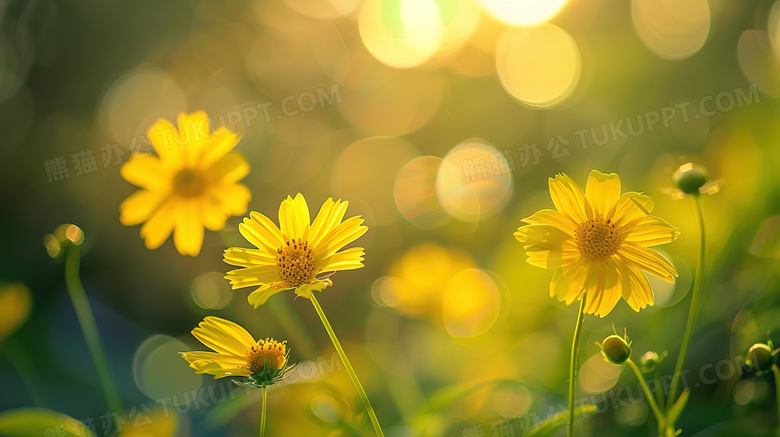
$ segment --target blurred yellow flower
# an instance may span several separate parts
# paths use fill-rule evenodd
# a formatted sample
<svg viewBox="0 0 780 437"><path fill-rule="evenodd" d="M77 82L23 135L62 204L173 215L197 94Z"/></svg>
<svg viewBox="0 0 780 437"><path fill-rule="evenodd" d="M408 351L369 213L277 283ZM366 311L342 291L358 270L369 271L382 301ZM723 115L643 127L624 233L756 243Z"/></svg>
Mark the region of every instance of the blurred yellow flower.
<svg viewBox="0 0 780 437"><path fill-rule="evenodd" d="M585 192L566 175L561 174L549 179L549 192L557 210L542 210L522 220L524 224L513 235L525 245L528 263L550 269L557 268L550 285L550 294L569 304L582 297L585 301L584 312L604 317L611 311L622 296L635 311L654 303L654 295L645 273L651 273L669 282L674 282L677 271L667 259L649 247L673 241L679 236L679 231L661 219L650 215L654 203L649 197L637 192L627 192L621 196L621 181L617 174L604 174L595 170L590 173Z"/></svg>
<svg viewBox="0 0 780 437"><path fill-rule="evenodd" d="M286 347L286 342L279 342L270 338L255 340L244 328L234 322L211 316L206 318L191 332L198 340L216 352L182 352L182 356L198 374L208 373L218 379L230 376L251 377L255 375L260 376L268 376L268 382L283 372L288 361L289 352Z"/></svg>
<svg viewBox="0 0 780 437"><path fill-rule="evenodd" d="M309 298L313 290L320 291L330 284L329 276L334 272L361 268L365 249L358 247L338 251L362 235L369 229L361 224L365 221L358 216L342 221L349 202L338 200L334 202L331 198L325 201L314 221L310 224L309 210L304 198L299 192L294 199L289 196L282 202L279 211L279 228L263 214L252 212L239 227L240 233L258 249L230 248L224 252L224 261L228 264L245 268L229 271L226 277L235 289L253 286L260 286L248 296L249 303L256 307L266 302L269 297L283 290L294 289L298 295Z"/></svg>
<svg viewBox="0 0 780 437"><path fill-rule="evenodd" d="M121 168L121 175L129 182L142 188L125 199L120 206L122 225L131 226L145 222L140 232L148 249L155 249L162 245L173 231L175 245L180 254L195 256L199 254L204 239L204 227L212 231L223 229L228 216L245 214L251 194L247 187L237 182L248 174L249 166L241 154L231 151L241 139L224 126L210 133L207 113L197 112L189 115L181 114L178 118L178 129L165 119L158 120L146 133L158 156L143 153L137 154Z"/></svg>

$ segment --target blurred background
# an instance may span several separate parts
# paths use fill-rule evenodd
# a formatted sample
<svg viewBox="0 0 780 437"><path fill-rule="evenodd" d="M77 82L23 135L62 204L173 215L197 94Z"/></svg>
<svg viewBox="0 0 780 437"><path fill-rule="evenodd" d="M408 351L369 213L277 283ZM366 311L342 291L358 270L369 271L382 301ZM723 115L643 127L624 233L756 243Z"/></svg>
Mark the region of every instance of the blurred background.
<svg viewBox="0 0 780 437"><path fill-rule="evenodd" d="M221 251L230 246L248 246L236 229L242 217L232 217L223 232L208 232L199 257L180 257L170 241L154 252L145 248L137 227L121 226L117 207L135 188L118 175L122 162L150 147L145 133L156 119L204 109L212 118L211 129L226 125L243 136L237 148L252 166L244 182L252 191L250 208L274 218L281 199L301 191L314 211L331 195L351 202L346 216L362 215L370 229L356 244L366 248L365 269L338 274L319 298L369 395L388 436L523 436L534 424L565 408L569 347L577 310L548 297L551 272L528 265L521 245L512 236L522 217L551 206L546 179L563 171L583 186L590 169L620 173L624 190L642 191L655 198L655 213L682 230L677 242L659 247L681 273L676 285L653 280L657 304L635 314L623 300L607 318L586 317L582 343L579 393L600 407L578 426L580 436L654 435L655 423L631 372L605 362L594 343L626 327L636 358L648 350L671 353L658 372L671 374L685 323L698 238L691 199L674 200L668 193L672 171L689 159L704 164L722 185L718 195L703 197L710 273L687 367L693 394L678 425L686 435L760 435L778 426L771 375L742 379L732 359L769 335L780 342L780 196L778 104L780 93L780 4L772 1L680 0L516 0L269 0L87 1L7 0L0 2L0 174L2 249L0 274L0 410L34 406L58 411L92 426L96 435L257 435L261 396L191 371L177 352L204 348L189 333L208 314L239 322L256 337L287 339L299 369L292 383L269 392L269 435L372 435L363 407L311 305L286 291L256 310L246 303L247 290L230 291ZM126 409L119 420L108 409L65 286L62 261L48 257L42 238L63 223L76 223L85 233L81 275Z"/></svg>

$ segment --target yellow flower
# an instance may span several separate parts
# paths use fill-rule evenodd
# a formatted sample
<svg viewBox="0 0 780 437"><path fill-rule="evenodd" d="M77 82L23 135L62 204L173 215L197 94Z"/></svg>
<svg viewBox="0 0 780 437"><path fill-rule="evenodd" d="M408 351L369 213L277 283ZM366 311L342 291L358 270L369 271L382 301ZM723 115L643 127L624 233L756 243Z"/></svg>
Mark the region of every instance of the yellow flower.
<svg viewBox="0 0 780 437"><path fill-rule="evenodd" d="M139 231L148 249L155 249L162 245L173 231L175 245L180 254L195 256L199 254L204 236L204 227L212 231L223 229L228 216L245 214L251 194L247 187L237 182L248 174L249 166L241 154L231 151L239 141L236 134L223 127L209 133L208 117L203 111L187 115L183 114L178 117L178 129L165 119L158 120L146 133L158 156L143 153L137 154L121 168L121 175L129 182L142 188L125 199L120 206L122 224L130 226L145 222Z"/></svg>
<svg viewBox="0 0 780 437"><path fill-rule="evenodd" d="M289 196L282 202L279 211L279 228L263 214L252 212L239 227L240 233L257 249L230 248L224 252L224 261L228 264L245 268L229 271L226 275L234 289L255 286L259 287L248 296L249 303L256 307L266 302L269 297L283 290L294 289L298 295L309 298L313 290L320 291L332 283L328 278L334 272L361 268L365 249L357 247L339 251L345 246L363 235L367 230L359 216L342 221L349 202L338 200L334 202L331 198L325 201L314 221L311 225L309 211L304 198L299 192L294 199Z"/></svg>
<svg viewBox="0 0 780 437"><path fill-rule="evenodd" d="M528 262L533 265L556 270L550 285L550 294L569 305L581 297L585 299L584 312L604 317L611 311L622 296L635 311L654 303L654 295L645 273L651 273L669 282L674 282L677 271L667 259L649 247L673 241L679 236L679 231L661 219L650 215L654 203L649 197L637 192L627 192L621 196L621 181L617 174L604 174L594 170L590 173L585 192L566 175L561 174L549 179L549 191L557 211L547 209L539 211L525 219L514 235L525 247Z"/></svg>
<svg viewBox="0 0 780 437"><path fill-rule="evenodd" d="M249 377L255 377L259 381L265 380L268 384L281 376L287 370L289 351L286 347L286 342L278 342L271 338L256 340L242 327L235 323L221 318L211 316L206 318L191 332L198 340L216 352L182 352L182 356L198 374L208 373L218 379L230 376Z"/></svg>

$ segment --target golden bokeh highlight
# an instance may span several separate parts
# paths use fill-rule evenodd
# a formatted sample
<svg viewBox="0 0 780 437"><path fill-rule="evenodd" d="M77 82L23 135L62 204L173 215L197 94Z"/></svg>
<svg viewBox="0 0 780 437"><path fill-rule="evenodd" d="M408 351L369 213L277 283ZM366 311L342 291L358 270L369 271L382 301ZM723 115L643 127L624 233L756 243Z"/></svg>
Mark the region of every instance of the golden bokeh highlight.
<svg viewBox="0 0 780 437"><path fill-rule="evenodd" d="M511 171L502 172L502 169L510 169L509 164L505 157L491 145L480 139L470 139L454 147L443 159L438 172L436 182L436 192L440 203L446 212L454 218L465 222L476 223L497 213L503 208L513 192L513 183ZM499 175L495 174L494 164L499 167Z"/></svg>
<svg viewBox="0 0 780 437"><path fill-rule="evenodd" d="M331 19L349 15L355 11L360 6L361 0L284 0L284 4L299 13L305 16L318 19Z"/></svg>
<svg viewBox="0 0 780 437"><path fill-rule="evenodd" d="M509 94L522 103L535 108L550 108L564 101L575 90L581 75L581 59L578 45L567 31L552 24L543 24L532 28L507 30L500 39L496 51L496 68L502 84Z"/></svg>
<svg viewBox="0 0 780 437"><path fill-rule="evenodd" d="M588 393L598 394L603 393L613 388L618 381L622 367L609 363L600 352L590 357L582 366L579 372L579 382L582 389Z"/></svg>
<svg viewBox="0 0 780 437"><path fill-rule="evenodd" d="M234 294L229 284L224 278L224 274L217 272L208 272L197 276L190 287L191 296L196 305L201 308L206 309L221 309L227 306L231 301Z"/></svg>
<svg viewBox="0 0 780 437"><path fill-rule="evenodd" d="M762 30L749 30L742 33L739 39L737 47L737 58L741 69L746 78L762 92L772 97L780 97L780 62L771 45L768 33Z"/></svg>
<svg viewBox="0 0 780 437"><path fill-rule="evenodd" d="M473 261L469 255L463 251L446 248L436 243L430 242L424 242L410 248L397 260L393 263L389 270L389 277L375 283L376 293L383 303L408 316L421 316L425 315L438 317L448 283L459 273L475 266Z"/></svg>
<svg viewBox="0 0 780 437"><path fill-rule="evenodd" d="M468 269L459 273L450 280L446 287L442 301L442 319L447 332L454 337L475 337L488 331L498 319L502 304L500 290L491 275L479 269Z"/></svg>
<svg viewBox="0 0 780 437"><path fill-rule="evenodd" d="M443 28L439 7L435 0L366 0L361 8L359 19L359 28L361 37L366 48L380 61L395 68L411 68L423 64L436 53L442 40Z"/></svg>
<svg viewBox="0 0 780 437"><path fill-rule="evenodd" d="M390 137L369 137L356 142L345 149L337 159L333 166L331 181L333 198L340 197L351 202L362 201L370 206L377 224L387 224L395 221L399 215L395 205L393 187L396 175L401 168L409 161L418 155L417 149L412 145L404 140Z"/></svg>
<svg viewBox="0 0 780 437"><path fill-rule="evenodd" d="M440 227L451 221L451 217L447 214L439 203L436 193L436 179L442 159L434 156L422 156L413 159L405 164L397 174L394 185L394 198L399 211L407 221L417 228L427 230Z"/></svg>
<svg viewBox="0 0 780 437"><path fill-rule="evenodd" d="M481 0L480 2L485 11L497 20L511 26L529 27L538 25L548 21L556 16L564 7L569 0Z"/></svg>
<svg viewBox="0 0 780 437"><path fill-rule="evenodd" d="M99 108L99 118L103 127L110 133L113 138L121 144L132 144L132 140L139 135L145 135L148 128L160 118L175 120L179 113L186 112L187 106L187 100L179 85L170 75L160 68L148 66L141 66L127 72L113 83L104 96ZM151 147L136 140L136 146L142 146L140 152L147 146L151 151Z"/></svg>
<svg viewBox="0 0 780 437"><path fill-rule="evenodd" d="M671 60L684 59L699 51L704 44L710 31L711 21L710 7L707 0L631 0L631 14L635 30L645 46L658 56L664 59Z"/></svg>

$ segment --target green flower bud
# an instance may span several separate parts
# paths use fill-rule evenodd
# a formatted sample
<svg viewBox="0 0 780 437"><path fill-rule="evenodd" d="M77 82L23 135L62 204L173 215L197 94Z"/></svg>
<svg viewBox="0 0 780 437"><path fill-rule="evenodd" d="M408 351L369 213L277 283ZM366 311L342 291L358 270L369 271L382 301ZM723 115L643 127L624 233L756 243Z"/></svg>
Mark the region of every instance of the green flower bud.
<svg viewBox="0 0 780 437"><path fill-rule="evenodd" d="M765 344L757 343L750 347L748 354L748 363L753 371L756 373L762 373L768 371L775 363L776 359L776 355L774 355L771 347Z"/></svg>
<svg viewBox="0 0 780 437"><path fill-rule="evenodd" d="M622 365L630 358L631 352L630 343L622 337L617 335L610 335L605 339L601 345L602 353L609 362L616 365Z"/></svg>
<svg viewBox="0 0 780 437"><path fill-rule="evenodd" d="M643 373L650 373L654 371L659 363L660 363L661 359L657 353L652 351L648 351L641 357L640 362L641 369Z"/></svg>
<svg viewBox="0 0 780 437"><path fill-rule="evenodd" d="M683 192L687 194L698 194L700 188L706 184L709 180L709 174L706 168L701 165L689 162L682 165L676 170L672 177L674 184Z"/></svg>
<svg viewBox="0 0 780 437"><path fill-rule="evenodd" d="M48 254L53 258L58 258L64 255L68 248L81 245L84 240L84 233L78 226L71 224L64 224L57 227L53 233L45 236L43 242Z"/></svg>

